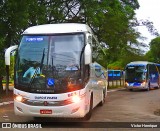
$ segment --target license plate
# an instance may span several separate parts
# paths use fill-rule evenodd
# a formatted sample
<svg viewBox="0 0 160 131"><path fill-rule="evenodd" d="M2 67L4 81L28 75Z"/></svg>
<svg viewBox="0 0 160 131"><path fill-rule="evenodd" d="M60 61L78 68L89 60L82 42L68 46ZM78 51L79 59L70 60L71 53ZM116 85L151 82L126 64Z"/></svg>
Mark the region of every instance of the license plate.
<svg viewBox="0 0 160 131"><path fill-rule="evenodd" d="M40 114L52 114L52 110L40 110Z"/></svg>

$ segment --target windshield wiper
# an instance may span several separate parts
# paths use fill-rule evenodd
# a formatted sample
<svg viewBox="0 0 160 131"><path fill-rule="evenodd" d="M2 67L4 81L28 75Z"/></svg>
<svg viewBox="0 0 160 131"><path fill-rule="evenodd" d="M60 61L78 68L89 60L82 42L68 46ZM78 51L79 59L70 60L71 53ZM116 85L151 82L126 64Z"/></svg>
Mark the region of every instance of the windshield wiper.
<svg viewBox="0 0 160 131"><path fill-rule="evenodd" d="M45 47L43 50L43 54L41 60L40 71L42 71L43 64L45 55Z"/></svg>

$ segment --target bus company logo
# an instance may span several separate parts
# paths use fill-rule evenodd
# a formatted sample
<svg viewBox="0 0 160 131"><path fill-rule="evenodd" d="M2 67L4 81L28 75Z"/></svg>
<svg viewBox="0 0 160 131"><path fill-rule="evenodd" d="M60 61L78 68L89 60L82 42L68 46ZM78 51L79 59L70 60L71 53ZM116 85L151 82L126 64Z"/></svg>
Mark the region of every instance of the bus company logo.
<svg viewBox="0 0 160 131"><path fill-rule="evenodd" d="M43 41L43 37L36 37L38 38L34 37L32 38L26 38L27 43L28 42L35 41L39 42L37 41Z"/></svg>
<svg viewBox="0 0 160 131"><path fill-rule="evenodd" d="M53 96L35 96L35 99L57 99L57 97Z"/></svg>
<svg viewBox="0 0 160 131"><path fill-rule="evenodd" d="M49 103L46 101L44 101L44 106L48 106Z"/></svg>

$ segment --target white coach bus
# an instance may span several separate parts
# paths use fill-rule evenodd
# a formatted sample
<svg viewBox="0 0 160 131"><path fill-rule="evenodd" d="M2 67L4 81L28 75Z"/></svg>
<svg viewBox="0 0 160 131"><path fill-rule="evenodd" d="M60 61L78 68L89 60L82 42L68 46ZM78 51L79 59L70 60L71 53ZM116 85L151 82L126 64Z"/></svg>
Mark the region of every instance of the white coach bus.
<svg viewBox="0 0 160 131"><path fill-rule="evenodd" d="M10 57L10 53L13 49L17 48L15 68L14 93L14 110L16 115L27 116L40 117L81 118L90 119L92 111L92 109L98 105L103 105L105 98L107 94L107 87L106 70L102 66L95 62L92 62L92 57L94 53L92 48L94 44L99 44L88 25L84 24L72 23L67 23L63 24L50 24L34 26L27 29L23 32L23 36L19 46L13 46L8 49L5 54L5 59L6 65L9 65Z"/></svg>

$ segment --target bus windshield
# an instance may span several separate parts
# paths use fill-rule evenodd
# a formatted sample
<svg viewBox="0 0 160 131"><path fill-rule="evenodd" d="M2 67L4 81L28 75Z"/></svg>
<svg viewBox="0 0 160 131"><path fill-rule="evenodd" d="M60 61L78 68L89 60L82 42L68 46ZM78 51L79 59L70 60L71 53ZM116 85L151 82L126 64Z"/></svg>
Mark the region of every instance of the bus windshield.
<svg viewBox="0 0 160 131"><path fill-rule="evenodd" d="M125 78L126 82L142 82L146 79L146 75L145 66L144 65L138 66L140 65L135 65L131 66L127 66L125 72Z"/></svg>
<svg viewBox="0 0 160 131"><path fill-rule="evenodd" d="M75 90L82 88L82 81L80 67L83 66L82 59L81 61L82 55L82 50L84 46L84 35L83 33L79 33L78 34L74 34L52 35L48 35L50 36L44 35L33 35L23 36L18 50L17 57L15 72L15 88L29 92L36 93L62 93Z"/></svg>

